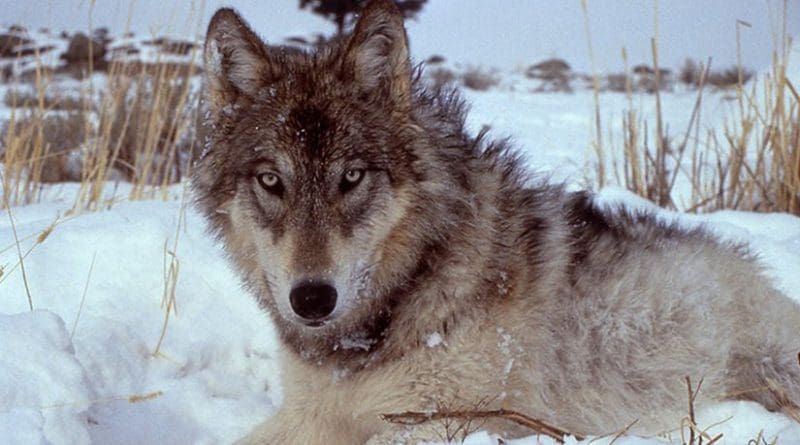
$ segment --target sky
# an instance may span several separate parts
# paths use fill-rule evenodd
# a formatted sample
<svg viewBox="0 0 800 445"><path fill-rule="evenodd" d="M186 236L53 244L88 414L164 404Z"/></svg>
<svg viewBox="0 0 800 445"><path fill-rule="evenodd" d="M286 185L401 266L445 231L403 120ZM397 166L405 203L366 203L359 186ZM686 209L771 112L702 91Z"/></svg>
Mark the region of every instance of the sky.
<svg viewBox="0 0 800 445"><path fill-rule="evenodd" d="M749 26L739 25L742 60L745 66L758 70L770 64L775 38L782 26L783 1L774 0L586 0L595 64L599 71L620 71L623 66L621 51L626 48L630 65L642 63L652 64L651 40L656 34L656 10L658 18L659 65L677 69L687 56L702 61L712 58L713 67L722 68L736 64L737 44L737 21L747 22ZM511 69L532 64L551 57L564 58L577 70L591 71L585 17L579 0L429 0L417 19L406 22L413 56L421 60L433 54L443 55L451 62ZM280 43L287 37L333 32L334 25L309 12L297 10L298 0L214 0L198 1L130 0L0 0L1 24L19 23L31 29L46 27L56 31L87 30L90 22L94 27L107 26L117 35L127 28L143 34L194 36L202 35L208 19L219 6L236 7L268 42ZM800 0L789 0L788 31L793 36L800 35Z"/></svg>

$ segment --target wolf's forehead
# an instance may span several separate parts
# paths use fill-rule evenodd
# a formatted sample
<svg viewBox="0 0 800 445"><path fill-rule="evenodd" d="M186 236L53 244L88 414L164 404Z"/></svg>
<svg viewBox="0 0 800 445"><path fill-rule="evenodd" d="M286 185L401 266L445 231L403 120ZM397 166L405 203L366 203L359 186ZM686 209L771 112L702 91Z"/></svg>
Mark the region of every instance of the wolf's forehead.
<svg viewBox="0 0 800 445"><path fill-rule="evenodd" d="M335 104L316 101L312 102L296 102L282 111L281 116L275 124L278 128L278 133L281 140L291 146L298 155L317 160L332 160L345 155L347 148L352 145L351 137L354 132L343 119L342 113L336 111Z"/></svg>
<svg viewBox="0 0 800 445"><path fill-rule="evenodd" d="M311 156L315 157L326 154L330 150L335 138L335 128L332 118L322 109L318 106L306 104L299 104L288 111L285 130L294 143L301 151Z"/></svg>

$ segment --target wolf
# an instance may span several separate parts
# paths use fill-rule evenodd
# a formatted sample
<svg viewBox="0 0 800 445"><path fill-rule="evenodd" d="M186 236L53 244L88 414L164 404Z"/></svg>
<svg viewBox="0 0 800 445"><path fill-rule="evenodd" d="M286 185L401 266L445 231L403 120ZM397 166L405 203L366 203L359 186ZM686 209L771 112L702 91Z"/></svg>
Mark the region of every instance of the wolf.
<svg viewBox="0 0 800 445"><path fill-rule="evenodd" d="M383 444L441 440L449 434L443 421L407 425L384 422L382 414L476 408L514 410L583 436L610 433L631 425L631 434L653 434L676 428L686 413L686 377L704 382L694 402L699 406L715 400L748 399L778 411L800 400L800 307L772 285L747 247L719 241L701 228L684 228L644 213L599 206L588 192L569 191L527 172L510 144L465 130L466 105L452 88L428 86L412 64L402 16L392 0L373 0L366 6L350 34L310 51L266 45L235 11L221 8L210 21L204 52L207 149L195 166L193 186L197 204L250 292L269 315L280 336L284 400L278 411L239 442L243 444ZM508 438L533 433L501 418L488 420L481 427Z"/></svg>

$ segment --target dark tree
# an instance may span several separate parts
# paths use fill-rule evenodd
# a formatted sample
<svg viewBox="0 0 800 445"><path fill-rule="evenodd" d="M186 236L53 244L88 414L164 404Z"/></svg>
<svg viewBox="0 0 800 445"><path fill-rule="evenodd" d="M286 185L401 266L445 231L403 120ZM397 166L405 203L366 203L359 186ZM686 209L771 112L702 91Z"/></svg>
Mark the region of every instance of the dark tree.
<svg viewBox="0 0 800 445"><path fill-rule="evenodd" d="M300 8L303 9L310 7L312 12L318 14L335 23L337 28L337 35L341 35L349 22L366 4L368 0L300 0ZM395 0L396 5L405 18L411 18L422 9L427 0Z"/></svg>

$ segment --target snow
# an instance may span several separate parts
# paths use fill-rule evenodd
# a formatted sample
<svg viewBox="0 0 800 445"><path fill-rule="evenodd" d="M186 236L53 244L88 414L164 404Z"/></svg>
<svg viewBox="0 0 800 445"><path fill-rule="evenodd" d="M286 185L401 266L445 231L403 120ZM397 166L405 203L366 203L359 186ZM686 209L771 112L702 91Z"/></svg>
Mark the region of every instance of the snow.
<svg viewBox="0 0 800 445"><path fill-rule="evenodd" d="M32 443L49 441L56 443L86 443L89 439L86 410L92 405L93 392L85 370L78 360L63 321L57 314L44 310L0 316L0 356L14 359L5 362L0 371L0 433L6 443Z"/></svg>
<svg viewBox="0 0 800 445"><path fill-rule="evenodd" d="M0 284L0 314L0 353L0 437L18 436L14 443L133 443L224 443L241 434L272 411L281 398L275 359L275 336L256 304L241 291L238 278L233 274L215 242L207 236L198 215L189 211L176 254L181 266L176 293L177 310L169 321L160 355L153 354L164 319L161 303L164 281L165 244L172 247L181 208L180 201L119 203L110 210L62 218L44 242L35 246L37 236L68 208L68 202L54 202L11 209L19 236L23 241L22 252L35 248L25 262L35 312L30 313L20 271L10 271L17 261L14 243L6 211L0 224L0 264L7 271ZM66 328L76 321L84 288L86 301L72 337ZM93 254L98 255L91 277L87 278Z"/></svg>
<svg viewBox="0 0 800 445"><path fill-rule="evenodd" d="M428 348L433 348L438 346L442 344L443 343L443 339L441 335L437 332L432 332L426 339L426 344Z"/></svg>

